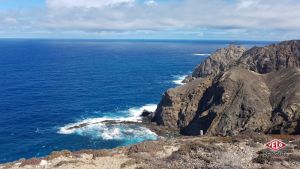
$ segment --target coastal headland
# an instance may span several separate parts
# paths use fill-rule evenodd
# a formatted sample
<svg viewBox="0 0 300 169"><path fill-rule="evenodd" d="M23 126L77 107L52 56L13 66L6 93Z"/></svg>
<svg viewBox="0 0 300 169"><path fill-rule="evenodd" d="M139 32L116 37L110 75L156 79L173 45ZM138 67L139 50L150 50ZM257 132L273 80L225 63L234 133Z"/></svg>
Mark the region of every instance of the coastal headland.
<svg viewBox="0 0 300 169"><path fill-rule="evenodd" d="M155 141L149 141L130 146L117 148L110 150L83 150L75 152L66 151L54 152L50 155L43 158L21 159L17 161L0 165L0 169L17 168L62 168L67 169L71 168L88 169L99 168L103 169L130 168L146 169L163 168L169 169L194 168L239 168L243 169L254 168L300 168L300 41L293 40L262 47L254 47L250 49L232 45L226 48L220 49L211 55L195 69L191 76L186 78L183 85L170 89L164 93L157 109L153 112L142 112L143 120L139 122L125 122L109 121L101 122L110 125L121 123L125 125L138 125L146 127L158 135L159 139ZM267 146L270 141L281 145L275 150ZM90 124L81 124L66 129L82 128Z"/></svg>

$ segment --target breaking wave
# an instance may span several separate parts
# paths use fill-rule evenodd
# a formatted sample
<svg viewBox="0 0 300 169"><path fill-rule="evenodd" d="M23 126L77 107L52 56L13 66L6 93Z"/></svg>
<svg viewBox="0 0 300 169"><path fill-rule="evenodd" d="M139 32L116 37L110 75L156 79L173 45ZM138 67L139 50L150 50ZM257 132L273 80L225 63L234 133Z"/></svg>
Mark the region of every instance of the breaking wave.
<svg viewBox="0 0 300 169"><path fill-rule="evenodd" d="M212 54L200 53L198 54L191 54L194 56L210 56Z"/></svg>
<svg viewBox="0 0 300 169"><path fill-rule="evenodd" d="M122 112L128 114L124 117L110 117L90 118L74 123L68 124L64 126L59 128L58 133L67 135L70 134L75 134L83 136L87 136L94 139L113 140L117 140L132 141L139 142L145 140L153 140L157 139L157 135L153 132L147 128L135 124L131 124L119 123L122 122L141 122L142 118L140 116L144 110L152 111L156 111L157 105L152 104L148 104L141 107L134 107Z"/></svg>
<svg viewBox="0 0 300 169"><path fill-rule="evenodd" d="M186 83L181 82L189 75L175 75L173 76L174 80L172 82L177 85L183 85Z"/></svg>

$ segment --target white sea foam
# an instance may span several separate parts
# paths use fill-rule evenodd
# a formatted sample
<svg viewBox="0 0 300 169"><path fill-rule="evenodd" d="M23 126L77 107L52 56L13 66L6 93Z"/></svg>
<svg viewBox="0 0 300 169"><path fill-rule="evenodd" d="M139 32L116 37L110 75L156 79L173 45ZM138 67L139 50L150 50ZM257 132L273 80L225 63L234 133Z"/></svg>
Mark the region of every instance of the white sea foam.
<svg viewBox="0 0 300 169"><path fill-rule="evenodd" d="M91 118L85 119L78 122L69 124L59 128L58 134L76 134L84 136L88 136L96 139L100 138L104 140L114 140L139 139L143 140L148 139L156 139L157 135L147 128L135 125L128 125L120 123L113 124L105 123L105 121L126 122L141 122L142 118L141 115L144 110L152 111L156 111L157 105L152 104L148 104L141 107L134 107L122 112L126 112L128 116L124 117L111 117Z"/></svg>
<svg viewBox="0 0 300 169"><path fill-rule="evenodd" d="M198 56L210 56L211 54L200 53L198 54L193 54L191 55Z"/></svg>
<svg viewBox="0 0 300 169"><path fill-rule="evenodd" d="M177 85L183 85L186 83L181 82L188 76L186 75L177 75L173 76L174 78L173 83L175 83Z"/></svg>

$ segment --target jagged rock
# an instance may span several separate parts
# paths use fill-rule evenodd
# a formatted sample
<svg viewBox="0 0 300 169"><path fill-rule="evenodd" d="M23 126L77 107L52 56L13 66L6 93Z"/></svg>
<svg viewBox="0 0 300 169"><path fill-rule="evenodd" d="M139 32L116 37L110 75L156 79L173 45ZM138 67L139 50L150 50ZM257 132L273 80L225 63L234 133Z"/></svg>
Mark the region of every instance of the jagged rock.
<svg viewBox="0 0 300 169"><path fill-rule="evenodd" d="M143 110L142 114L141 115L142 118L144 122L147 122L152 120L154 114L155 113L147 110Z"/></svg>
<svg viewBox="0 0 300 169"><path fill-rule="evenodd" d="M193 73L192 76L197 78L198 77L205 77L209 75L216 75L223 71L227 70L236 63L236 62L242 55L246 50L246 48L239 46L231 45L227 48L223 48L218 50L214 53L196 68Z"/></svg>
<svg viewBox="0 0 300 169"><path fill-rule="evenodd" d="M213 85L205 91L204 96L200 99L200 103L198 108L198 112L194 119L187 127L182 129L184 134L194 135L198 135L201 129L209 134L216 135L229 135L247 130L263 132L267 132L271 125L270 118L272 109L268 99L270 94L269 90L262 76L255 73L242 69L236 68L228 71L220 77L216 79Z"/></svg>
<svg viewBox="0 0 300 169"><path fill-rule="evenodd" d="M272 113L272 127L268 133L281 133L296 134L300 134L300 75L300 70L296 68L289 68L267 74L266 79L269 88L271 92L270 101L273 110Z"/></svg>
<svg viewBox="0 0 300 169"><path fill-rule="evenodd" d="M278 44L274 44L266 47L255 47L245 52L238 62L240 66L259 73L263 74L268 73L275 70L280 70L285 68L294 67L300 67L300 41L298 40L299 41L293 40L295 41L288 41L282 42Z"/></svg>
<svg viewBox="0 0 300 169"><path fill-rule="evenodd" d="M212 81L210 78L202 79L199 78L185 85L177 87L178 88L171 89L164 93L163 98L159 104L155 114L154 120L160 125L165 125L172 128L180 127L184 127L188 125L192 121L196 114L198 107L199 101L206 89L211 85Z"/></svg>
<svg viewBox="0 0 300 169"><path fill-rule="evenodd" d="M142 117L146 117L150 116L153 112L147 110L143 110L142 114L141 115Z"/></svg>
<svg viewBox="0 0 300 169"><path fill-rule="evenodd" d="M187 83L192 81L196 79L197 78L190 76L189 76L185 77L185 79L181 82L183 83Z"/></svg>
<svg viewBox="0 0 300 169"><path fill-rule="evenodd" d="M300 134L300 81L299 58L300 41L288 41L279 44L261 48L255 47L241 54L244 48L240 47L231 46L227 49L223 49L219 50L209 58L194 71L193 76L196 75L203 78L198 78L182 86L167 91L164 95L155 113L154 121L158 124L167 126L171 128L180 130L182 134L191 135L199 135L201 130L211 135L233 135L243 132L283 133L292 134ZM225 63L224 59L229 58ZM264 62L267 60L271 62Z"/></svg>

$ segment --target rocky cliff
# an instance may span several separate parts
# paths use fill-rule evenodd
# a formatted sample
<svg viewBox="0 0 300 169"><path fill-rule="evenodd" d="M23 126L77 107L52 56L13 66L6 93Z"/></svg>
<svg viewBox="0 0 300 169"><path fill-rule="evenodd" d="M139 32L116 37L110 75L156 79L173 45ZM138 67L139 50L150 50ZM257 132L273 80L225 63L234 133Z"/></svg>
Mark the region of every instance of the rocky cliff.
<svg viewBox="0 0 300 169"><path fill-rule="evenodd" d="M230 45L228 48L223 48L218 50L214 53L196 68L192 74L192 77L205 77L211 75L216 75L223 71L225 71L237 63L237 59L238 61L246 50L246 48L239 46Z"/></svg>
<svg viewBox="0 0 300 169"><path fill-rule="evenodd" d="M264 47L257 47L247 50L243 47L231 46L217 51L194 70L193 75L195 79L182 86L166 91L156 111L153 119L157 124L180 130L182 134L191 135L199 135L201 130L210 135L234 135L238 133L250 131L268 133L277 133L300 134L300 72L299 68L300 58L300 41L288 41Z"/></svg>

